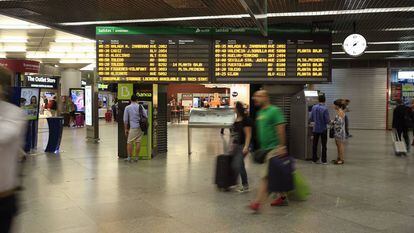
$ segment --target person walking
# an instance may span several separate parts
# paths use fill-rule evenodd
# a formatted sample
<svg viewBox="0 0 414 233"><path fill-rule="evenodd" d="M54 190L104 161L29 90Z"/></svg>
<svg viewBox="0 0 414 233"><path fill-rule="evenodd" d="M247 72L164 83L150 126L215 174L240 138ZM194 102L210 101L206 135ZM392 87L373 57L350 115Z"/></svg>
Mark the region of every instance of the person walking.
<svg viewBox="0 0 414 233"><path fill-rule="evenodd" d="M138 97L135 95L131 95L131 103L125 108L124 112L123 121L124 121L125 133L127 137L127 149L128 157L124 160L130 162L133 154L133 148L135 145L135 161L138 161L139 153L140 152L141 140L144 133L140 127L140 121L141 117L147 118L147 113L145 109L142 105L138 104Z"/></svg>
<svg viewBox="0 0 414 233"><path fill-rule="evenodd" d="M114 120L116 123L118 120L118 100L116 97L114 103L111 107L112 112Z"/></svg>
<svg viewBox="0 0 414 233"><path fill-rule="evenodd" d="M410 114L410 110L406 105L405 107L404 103L400 100L397 101L397 106L394 110L393 115L393 121L392 126L397 132L397 133L399 140L402 140L403 135L404 139L407 149L408 152L410 149L408 130L410 126L411 122Z"/></svg>
<svg viewBox="0 0 414 233"><path fill-rule="evenodd" d="M249 206L253 211L258 211L263 203L265 202L269 195L268 188L269 160L276 155L282 157L287 155L286 141L285 120L283 113L278 107L271 105L268 93L264 90L259 90L254 95L254 101L256 106L260 108L259 112L257 114L256 123L257 137L259 144L260 150L269 150L262 176L256 198ZM277 206L288 205L286 193L279 193L279 197L271 203L271 206Z"/></svg>
<svg viewBox="0 0 414 233"><path fill-rule="evenodd" d="M243 105L241 102L236 102L235 109L237 116L235 121L231 129L232 151L233 158L232 163L232 167L236 174L241 176L242 186L238 191L242 193L249 191L249 187L247 173L245 167L244 159L249 152L249 148L252 136L252 127L253 123L247 115Z"/></svg>
<svg viewBox="0 0 414 233"><path fill-rule="evenodd" d="M336 115L334 121L333 120L332 125L334 132L334 138L336 143L338 156L337 155L337 159L332 161L335 165L343 165L344 163L344 155L345 151L344 145L346 140L345 121L345 110L346 106L343 100L339 99L334 101L334 106L336 113Z"/></svg>
<svg viewBox="0 0 414 233"><path fill-rule="evenodd" d="M18 161L20 153L21 153L25 134L26 124L26 117L20 108L7 102L7 96L12 78L12 74L0 66L0 129L2 132L0 135L0 214L0 233L7 233L11 231L12 223L17 210L17 202L16 193L15 193L19 186L18 175Z"/></svg>
<svg viewBox="0 0 414 233"><path fill-rule="evenodd" d="M322 164L327 165L327 127L330 122L329 112L327 107L325 103L326 99L325 95L319 95L319 104L313 106L311 111L310 120L313 124L313 136L312 161L317 164L318 160L318 156L317 154L318 148L319 138L321 138L322 152L321 160Z"/></svg>

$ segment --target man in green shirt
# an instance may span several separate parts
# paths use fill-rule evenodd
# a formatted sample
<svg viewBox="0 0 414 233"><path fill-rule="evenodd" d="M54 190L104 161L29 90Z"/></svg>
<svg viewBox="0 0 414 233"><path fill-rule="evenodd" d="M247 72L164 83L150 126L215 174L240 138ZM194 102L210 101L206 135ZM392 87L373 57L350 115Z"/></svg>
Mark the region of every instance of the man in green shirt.
<svg viewBox="0 0 414 233"><path fill-rule="evenodd" d="M269 153L273 156L283 156L287 154L286 143L285 119L282 111L278 107L270 105L269 94L264 90L260 90L255 93L253 98L256 106L260 107L260 110L257 115L256 122L256 131L260 149L265 150L273 150ZM268 198L268 163L269 157L268 155L266 166L264 167L262 179L258 191L256 199L250 206L251 209L257 211L260 209L260 205ZM271 203L272 206L279 206L288 204L285 194L281 193L278 198Z"/></svg>

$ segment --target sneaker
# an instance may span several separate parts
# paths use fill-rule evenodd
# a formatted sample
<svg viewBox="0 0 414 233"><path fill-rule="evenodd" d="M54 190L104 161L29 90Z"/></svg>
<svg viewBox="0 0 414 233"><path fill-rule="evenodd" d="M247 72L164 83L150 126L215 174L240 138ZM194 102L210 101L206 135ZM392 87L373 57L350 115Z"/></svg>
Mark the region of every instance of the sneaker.
<svg viewBox="0 0 414 233"><path fill-rule="evenodd" d="M322 162L322 165L328 165L328 163L326 162Z"/></svg>
<svg viewBox="0 0 414 233"><path fill-rule="evenodd" d="M237 190L239 193L245 193L250 191L249 186L242 186L241 188Z"/></svg>
<svg viewBox="0 0 414 233"><path fill-rule="evenodd" d="M129 156L123 160L126 162L131 162L131 157Z"/></svg>
<svg viewBox="0 0 414 233"><path fill-rule="evenodd" d="M137 157L135 157L133 161L136 162L138 162L139 158Z"/></svg>
<svg viewBox="0 0 414 233"><path fill-rule="evenodd" d="M314 162L316 161L312 161L313 164L320 164L320 162L318 161Z"/></svg>
<svg viewBox="0 0 414 233"><path fill-rule="evenodd" d="M288 202L287 198L283 199L282 198L282 197L277 198L279 199L274 200L271 204L271 206L288 206Z"/></svg>
<svg viewBox="0 0 414 233"><path fill-rule="evenodd" d="M249 206L250 209L256 212L258 212L260 209L260 203L256 202L252 202Z"/></svg>

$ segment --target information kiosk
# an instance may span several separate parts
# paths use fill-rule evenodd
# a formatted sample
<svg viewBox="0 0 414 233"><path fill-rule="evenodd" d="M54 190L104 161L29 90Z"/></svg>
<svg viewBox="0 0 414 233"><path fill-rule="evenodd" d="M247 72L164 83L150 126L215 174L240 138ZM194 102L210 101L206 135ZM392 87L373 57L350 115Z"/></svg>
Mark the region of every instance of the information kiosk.
<svg viewBox="0 0 414 233"><path fill-rule="evenodd" d="M313 135L313 127L310 123L310 113L314 105L318 103L318 91L303 90L299 92L291 98L291 104L290 121L295 123L290 125L290 145L289 150L292 155L293 156L299 159L310 160L312 159ZM319 141L318 152L321 150L321 141ZM305 145L303 146L296 146L298 145Z"/></svg>

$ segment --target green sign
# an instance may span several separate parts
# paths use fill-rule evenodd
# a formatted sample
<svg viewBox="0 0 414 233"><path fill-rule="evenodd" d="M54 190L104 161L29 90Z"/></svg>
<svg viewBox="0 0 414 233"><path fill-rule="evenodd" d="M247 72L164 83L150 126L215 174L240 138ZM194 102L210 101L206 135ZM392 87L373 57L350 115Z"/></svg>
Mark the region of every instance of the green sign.
<svg viewBox="0 0 414 233"><path fill-rule="evenodd" d="M130 100L130 99L133 94L133 84L131 83L119 83L118 86L118 99L121 100Z"/></svg>
<svg viewBox="0 0 414 233"><path fill-rule="evenodd" d="M242 33L255 34L260 34L259 28L198 28L192 27L186 28L164 27L128 27L106 26L100 26L96 28L96 35L131 35L154 34L171 34L175 35L184 34L238 34ZM283 27L277 28L273 27L268 29L269 34L276 33L311 33L312 29L308 27ZM312 31L314 33L331 33L329 29L320 29Z"/></svg>

